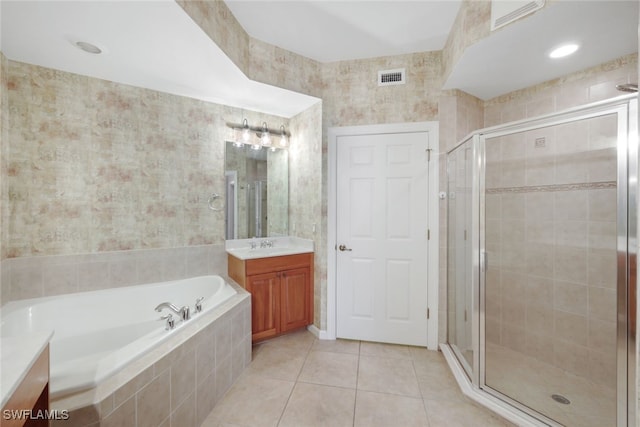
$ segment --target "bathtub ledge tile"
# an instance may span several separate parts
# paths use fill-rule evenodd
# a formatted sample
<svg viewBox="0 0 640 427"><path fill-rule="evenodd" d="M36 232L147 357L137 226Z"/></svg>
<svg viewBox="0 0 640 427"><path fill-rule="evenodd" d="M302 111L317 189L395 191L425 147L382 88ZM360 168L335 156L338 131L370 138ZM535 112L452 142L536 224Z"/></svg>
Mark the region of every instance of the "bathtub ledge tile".
<svg viewBox="0 0 640 427"><path fill-rule="evenodd" d="M118 389L113 394L114 404L115 408L119 406L153 380L154 377L153 372L153 367L148 367Z"/></svg>
<svg viewBox="0 0 640 427"><path fill-rule="evenodd" d="M171 366L171 409L173 410L179 407L190 393L195 391L196 376L195 367L195 352L190 352L174 362Z"/></svg>
<svg viewBox="0 0 640 427"><path fill-rule="evenodd" d="M170 416L170 372L167 370L156 378L136 394L136 411L138 422L138 427L156 427L162 422Z"/></svg>
<svg viewBox="0 0 640 427"><path fill-rule="evenodd" d="M194 390L171 414L171 427L197 427L196 420L196 394Z"/></svg>
<svg viewBox="0 0 640 427"><path fill-rule="evenodd" d="M113 412L104 418L100 424L101 427L107 427L136 426L136 399L134 395L120 405L115 408Z"/></svg>

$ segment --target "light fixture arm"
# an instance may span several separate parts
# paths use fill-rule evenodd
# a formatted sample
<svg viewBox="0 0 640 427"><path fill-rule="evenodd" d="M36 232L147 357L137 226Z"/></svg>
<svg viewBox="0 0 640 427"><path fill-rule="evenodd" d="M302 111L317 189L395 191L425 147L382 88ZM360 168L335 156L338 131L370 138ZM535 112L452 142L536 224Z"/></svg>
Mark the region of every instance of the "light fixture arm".
<svg viewBox="0 0 640 427"><path fill-rule="evenodd" d="M242 130L246 128L255 133L259 136L264 132L265 128L268 133L273 136L280 136L284 134L288 139L291 135L290 132L286 131L283 125L278 129L273 129L266 126L266 122L265 124L264 121L262 126L249 126L245 118L242 123L238 123L226 122L226 126L232 129L237 130Z"/></svg>

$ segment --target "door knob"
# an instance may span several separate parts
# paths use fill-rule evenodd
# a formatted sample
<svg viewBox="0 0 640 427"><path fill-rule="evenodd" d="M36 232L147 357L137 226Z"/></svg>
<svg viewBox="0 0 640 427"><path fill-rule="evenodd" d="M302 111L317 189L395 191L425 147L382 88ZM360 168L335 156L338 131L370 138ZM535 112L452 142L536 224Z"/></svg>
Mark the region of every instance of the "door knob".
<svg viewBox="0 0 640 427"><path fill-rule="evenodd" d="M341 245L337 248L341 251L352 251L352 249L351 248L347 248L345 245Z"/></svg>

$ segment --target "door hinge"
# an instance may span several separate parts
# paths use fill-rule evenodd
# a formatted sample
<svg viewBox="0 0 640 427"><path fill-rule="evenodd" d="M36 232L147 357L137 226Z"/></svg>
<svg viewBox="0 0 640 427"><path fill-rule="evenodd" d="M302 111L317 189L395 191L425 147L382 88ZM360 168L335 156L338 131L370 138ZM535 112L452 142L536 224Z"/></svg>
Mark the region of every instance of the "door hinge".
<svg viewBox="0 0 640 427"><path fill-rule="evenodd" d="M428 148L425 150L427 153L427 161L430 162L431 158L431 153L432 149Z"/></svg>
<svg viewBox="0 0 640 427"><path fill-rule="evenodd" d="M428 229L427 232L427 240L430 240L430 229Z"/></svg>
<svg viewBox="0 0 640 427"><path fill-rule="evenodd" d="M427 308L427 319L430 319L430 310L431 309Z"/></svg>

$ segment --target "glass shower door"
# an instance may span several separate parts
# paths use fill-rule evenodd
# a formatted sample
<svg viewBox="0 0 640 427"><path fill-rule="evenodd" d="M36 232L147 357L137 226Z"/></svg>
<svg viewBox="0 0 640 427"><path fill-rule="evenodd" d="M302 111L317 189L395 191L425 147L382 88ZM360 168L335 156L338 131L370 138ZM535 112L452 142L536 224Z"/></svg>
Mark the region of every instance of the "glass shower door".
<svg viewBox="0 0 640 427"><path fill-rule="evenodd" d="M618 170L619 159L626 159L626 127L621 125L625 118L621 111L611 111L554 121L553 125L540 123L522 131L484 135L480 145L484 152L484 186L481 196L484 203L484 229L481 233L484 269L483 295L484 353L481 371L483 388L515 405L567 426L586 427L616 427L618 350L617 345L617 305L620 280L625 280L626 264L618 258L620 225L619 218L626 218L626 205L619 205L620 185L626 186L626 170Z"/></svg>
<svg viewBox="0 0 640 427"><path fill-rule="evenodd" d="M474 367L473 307L473 272L474 264L472 260L474 246L472 233L473 227L473 177L474 140L470 139L449 154L447 158L448 166L448 218L447 227L448 245L447 287L448 325L448 342L470 378Z"/></svg>

